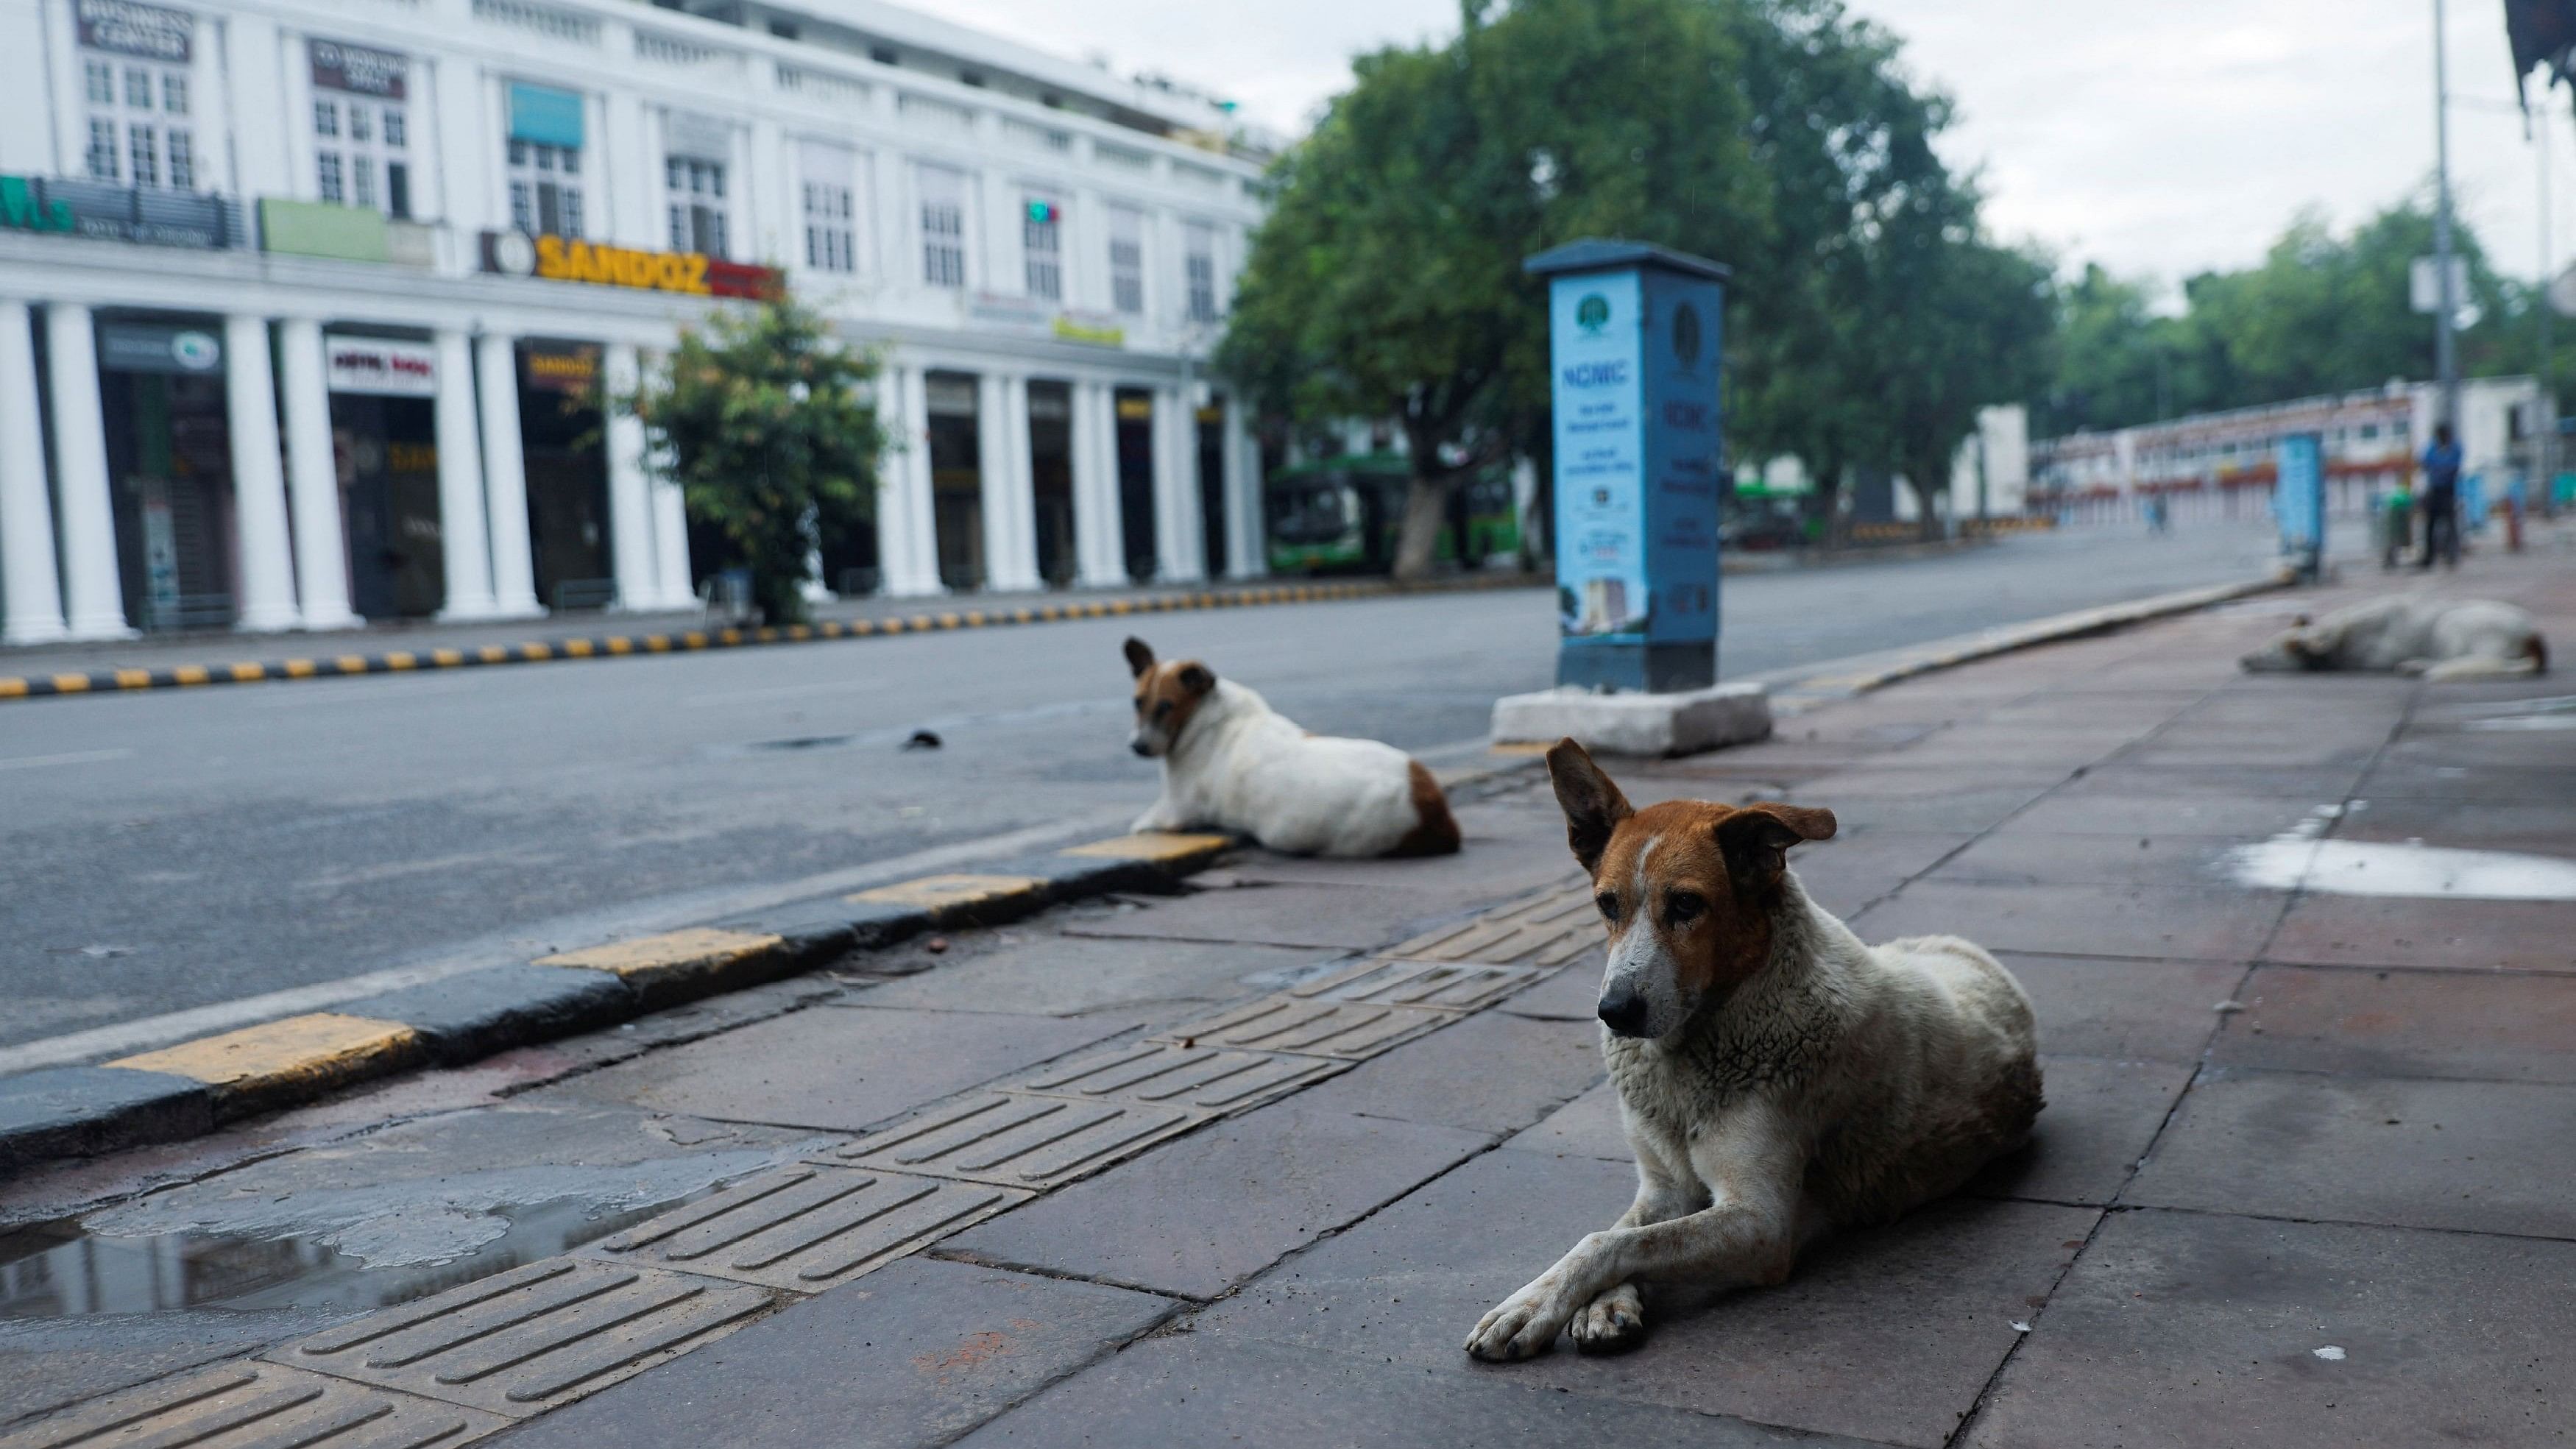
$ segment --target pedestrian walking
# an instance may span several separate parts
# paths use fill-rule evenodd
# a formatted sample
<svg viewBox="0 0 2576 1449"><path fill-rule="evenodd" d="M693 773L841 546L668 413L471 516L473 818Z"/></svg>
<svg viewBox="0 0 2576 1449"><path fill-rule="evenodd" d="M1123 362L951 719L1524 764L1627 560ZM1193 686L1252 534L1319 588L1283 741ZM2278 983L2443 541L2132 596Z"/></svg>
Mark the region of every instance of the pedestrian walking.
<svg viewBox="0 0 2576 1449"><path fill-rule="evenodd" d="M2429 571L2438 556L2447 567L2456 568L2459 555L2459 534L2458 497L2462 455L2449 422L2436 425L2432 442L2421 457L2425 483L2423 506L2425 517L2423 553L2418 568Z"/></svg>

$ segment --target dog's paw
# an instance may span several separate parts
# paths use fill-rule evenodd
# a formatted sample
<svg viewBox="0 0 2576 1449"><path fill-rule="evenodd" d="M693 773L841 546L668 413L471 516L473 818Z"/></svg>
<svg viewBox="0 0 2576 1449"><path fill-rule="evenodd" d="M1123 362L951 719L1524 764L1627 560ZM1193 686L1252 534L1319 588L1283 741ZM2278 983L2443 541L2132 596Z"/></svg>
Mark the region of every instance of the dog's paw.
<svg viewBox="0 0 2576 1449"><path fill-rule="evenodd" d="M1569 1332L1576 1349L1587 1354L1616 1353L1632 1348L1644 1340L1646 1325L1641 1295L1633 1283L1624 1283L1595 1297L1569 1324Z"/></svg>
<svg viewBox="0 0 2576 1449"><path fill-rule="evenodd" d="M1471 1356L1488 1361L1512 1361L1530 1358L1550 1347L1570 1316L1567 1310L1557 1304L1554 1287L1543 1279L1520 1290L1484 1316L1464 1344Z"/></svg>

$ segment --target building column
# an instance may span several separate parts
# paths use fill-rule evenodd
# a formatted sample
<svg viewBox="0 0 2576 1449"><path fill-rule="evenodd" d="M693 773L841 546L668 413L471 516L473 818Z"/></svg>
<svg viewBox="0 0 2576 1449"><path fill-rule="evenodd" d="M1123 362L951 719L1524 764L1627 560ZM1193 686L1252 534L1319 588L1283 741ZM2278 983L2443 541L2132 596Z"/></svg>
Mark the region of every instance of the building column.
<svg viewBox="0 0 2576 1449"><path fill-rule="evenodd" d="M1073 485L1078 586L1089 588L1113 588L1126 584L1120 496L1116 478L1114 400L1107 385L1078 379L1071 386L1070 442Z"/></svg>
<svg viewBox="0 0 2576 1449"><path fill-rule="evenodd" d="M1196 422L1185 393L1177 388L1158 388L1153 395L1154 421L1153 477L1157 502L1158 583L1191 583L1205 579L1204 539L1196 474Z"/></svg>
<svg viewBox="0 0 2576 1449"><path fill-rule="evenodd" d="M226 394L239 566L235 592L237 630L274 631L294 628L300 621L296 598L267 318L250 315L228 315L225 320Z"/></svg>
<svg viewBox="0 0 2576 1449"><path fill-rule="evenodd" d="M355 628L365 622L350 609L348 560L330 423L328 385L322 330L318 320L288 317L279 323L280 367L283 390L288 477L302 627L311 630Z"/></svg>
<svg viewBox="0 0 2576 1449"><path fill-rule="evenodd" d="M507 618L540 617L547 611L535 593L514 337L486 334L475 340L477 385L481 416L480 449L489 514L486 526L490 543L490 588L497 616Z"/></svg>
<svg viewBox="0 0 2576 1449"><path fill-rule="evenodd" d="M1229 502L1226 573L1230 579L1254 579L1266 575L1264 493L1259 446L1247 423L1245 405L1239 396L1229 395L1224 402L1222 458L1225 470L1224 493Z"/></svg>
<svg viewBox="0 0 2576 1449"><path fill-rule="evenodd" d="M56 642L66 637L56 560L53 515L42 441L31 310L24 301L0 298L0 588L0 643L23 645Z"/></svg>
<svg viewBox="0 0 2576 1449"><path fill-rule="evenodd" d="M435 333L434 437L437 457L444 596L438 618L448 621L489 619L496 614L492 588L482 462L476 414L472 347L462 332L442 331Z"/></svg>
<svg viewBox="0 0 2576 1449"><path fill-rule="evenodd" d="M888 368L885 377L894 384L896 399L893 433L901 449L885 460L880 479L878 530L882 593L889 597L926 597L945 592L938 573L928 431L926 373L920 366L907 364Z"/></svg>
<svg viewBox="0 0 2576 1449"><path fill-rule="evenodd" d="M47 308L47 347L54 431L68 637L78 640L129 638L135 634L124 613L105 440L93 314L87 306L55 304Z"/></svg>
<svg viewBox="0 0 2576 1449"><path fill-rule="evenodd" d="M640 379L640 363L635 346L612 342L604 349L603 370L606 397L604 426L608 485L611 564L618 591L618 608L625 611L649 610L660 606L660 591L653 541L644 425L640 419L616 405L616 399L631 396Z"/></svg>
<svg viewBox="0 0 2576 1449"><path fill-rule="evenodd" d="M659 585L659 607L668 610L686 610L696 603L684 494L679 483L657 479L651 489L657 577Z"/></svg>
<svg viewBox="0 0 2576 1449"><path fill-rule="evenodd" d="M997 592L1027 592L1042 587L1036 561L1032 465L1028 437L1027 386L1025 376L986 374L979 379L978 412L982 507L986 565L985 589Z"/></svg>

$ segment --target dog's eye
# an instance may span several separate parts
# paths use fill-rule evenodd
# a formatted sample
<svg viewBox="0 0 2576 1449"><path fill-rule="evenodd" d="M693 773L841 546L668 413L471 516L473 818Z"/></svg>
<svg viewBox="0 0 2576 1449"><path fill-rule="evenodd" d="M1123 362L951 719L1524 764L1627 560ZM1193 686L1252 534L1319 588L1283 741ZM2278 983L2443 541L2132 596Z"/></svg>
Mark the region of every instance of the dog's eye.
<svg viewBox="0 0 2576 1449"><path fill-rule="evenodd" d="M1619 901L1615 892L1603 892L1596 897L1596 905L1606 920L1617 922L1619 911Z"/></svg>
<svg viewBox="0 0 2576 1449"><path fill-rule="evenodd" d="M1169 700L1157 702L1153 711L1154 717L1158 719L1168 716L1173 706Z"/></svg>
<svg viewBox="0 0 2576 1449"><path fill-rule="evenodd" d="M1688 892L1675 892L1668 896L1666 906L1666 919L1668 924L1675 927L1687 926L1701 916L1706 910L1706 903L1699 895Z"/></svg>

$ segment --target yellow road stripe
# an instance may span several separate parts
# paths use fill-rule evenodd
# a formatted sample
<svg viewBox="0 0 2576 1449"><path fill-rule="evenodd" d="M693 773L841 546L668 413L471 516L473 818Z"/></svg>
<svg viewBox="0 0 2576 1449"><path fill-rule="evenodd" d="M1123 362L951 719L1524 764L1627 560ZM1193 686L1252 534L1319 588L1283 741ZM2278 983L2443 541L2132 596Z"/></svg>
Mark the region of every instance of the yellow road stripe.
<svg viewBox="0 0 2576 1449"><path fill-rule="evenodd" d="M544 661L554 657L554 651L542 642L529 642L521 644L518 651L521 658L530 661Z"/></svg>
<svg viewBox="0 0 2576 1449"><path fill-rule="evenodd" d="M1024 900L1035 895L1047 885L1043 879L1034 877L960 873L929 876L856 893L845 898L852 903L881 903L920 907L941 916L970 912L977 907Z"/></svg>
<svg viewBox="0 0 2576 1449"><path fill-rule="evenodd" d="M183 1076L230 1091L267 1090L301 1083L324 1084L344 1080L374 1067L396 1065L409 1059L418 1046L418 1032L401 1023L334 1013L314 1013L249 1027L110 1062L109 1066Z"/></svg>
<svg viewBox="0 0 2576 1449"><path fill-rule="evenodd" d="M368 672L369 665L366 657L355 655L344 655L337 658L335 662L336 666L342 673L356 675Z"/></svg>
<svg viewBox="0 0 2576 1449"><path fill-rule="evenodd" d="M392 671L410 671L416 667L417 661L415 654L405 651L397 651L385 655L385 666Z"/></svg>
<svg viewBox="0 0 2576 1449"><path fill-rule="evenodd" d="M210 676L208 671L204 666L190 665L175 668L172 675L180 686L193 686L206 684Z"/></svg>
<svg viewBox="0 0 2576 1449"><path fill-rule="evenodd" d="M509 650L503 646L493 645L483 647L477 651L480 658L487 664L495 664L506 662L511 656Z"/></svg>
<svg viewBox="0 0 2576 1449"><path fill-rule="evenodd" d="M626 979L639 980L720 967L779 947L783 941L775 935L747 933L710 928L692 928L543 957L532 964L604 971Z"/></svg>
<svg viewBox="0 0 2576 1449"><path fill-rule="evenodd" d="M576 639L563 642L562 652L568 657L581 658L592 657L594 653L594 646L591 641L584 639Z"/></svg>
<svg viewBox="0 0 2576 1449"><path fill-rule="evenodd" d="M1146 861L1162 864L1181 865L1208 858L1231 846L1232 838L1219 834L1160 832L1148 832L1113 838L1063 849L1058 854L1078 857Z"/></svg>
<svg viewBox="0 0 2576 1449"><path fill-rule="evenodd" d="M612 636L605 641L606 650L611 656L622 656L631 653L634 647L632 641L623 636Z"/></svg>
<svg viewBox="0 0 2576 1449"><path fill-rule="evenodd" d="M264 667L255 663L236 663L229 668L230 677L237 682L259 682L267 677Z"/></svg>
<svg viewBox="0 0 2576 1449"><path fill-rule="evenodd" d="M447 648L433 649L431 656L433 664L440 667L454 667L463 664L465 656L458 650Z"/></svg>
<svg viewBox="0 0 2576 1449"><path fill-rule="evenodd" d="M115 671L115 679L119 688L128 690L149 688L152 683L151 671L144 669L125 668Z"/></svg>
<svg viewBox="0 0 2576 1449"><path fill-rule="evenodd" d="M56 692L66 694L87 692L91 686L88 676L81 674L64 673L52 676L52 682Z"/></svg>
<svg viewBox="0 0 2576 1449"><path fill-rule="evenodd" d="M0 677L0 698L24 698L29 692L28 682L22 677Z"/></svg>
<svg viewBox="0 0 2576 1449"><path fill-rule="evenodd" d="M313 676L318 670L313 660L297 658L286 661L283 668L284 675L291 678L305 678Z"/></svg>

